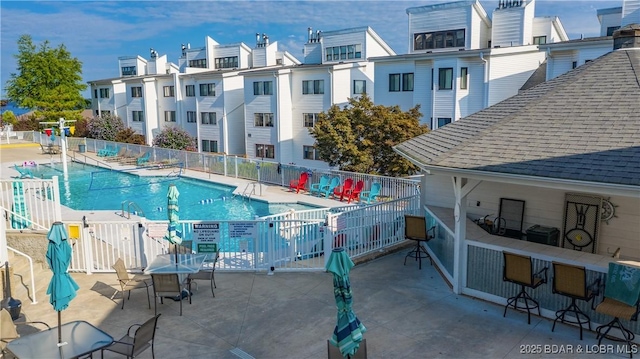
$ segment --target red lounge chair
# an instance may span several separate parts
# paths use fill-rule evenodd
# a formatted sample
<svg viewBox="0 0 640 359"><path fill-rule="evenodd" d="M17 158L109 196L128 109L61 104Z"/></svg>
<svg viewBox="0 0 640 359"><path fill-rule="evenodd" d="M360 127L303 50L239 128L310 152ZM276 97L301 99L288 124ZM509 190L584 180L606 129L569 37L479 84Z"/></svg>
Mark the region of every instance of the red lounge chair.
<svg viewBox="0 0 640 359"><path fill-rule="evenodd" d="M290 190L293 191L295 190L298 194L301 189L305 191L305 186L309 175L308 174L307 172L302 172L298 180L291 180L290 183Z"/></svg>
<svg viewBox="0 0 640 359"><path fill-rule="evenodd" d="M353 179L351 178L347 178L344 183L343 185L339 186L334 189L333 195L334 199L339 197L339 200L342 201L343 199L351 190L353 186Z"/></svg>
<svg viewBox="0 0 640 359"><path fill-rule="evenodd" d="M352 190L348 190L346 194L345 192L345 196L348 200L348 204L349 203L353 200L353 201L358 200L359 202L359 196L362 191L364 188L364 181L360 180L358 181L357 181L355 186Z"/></svg>

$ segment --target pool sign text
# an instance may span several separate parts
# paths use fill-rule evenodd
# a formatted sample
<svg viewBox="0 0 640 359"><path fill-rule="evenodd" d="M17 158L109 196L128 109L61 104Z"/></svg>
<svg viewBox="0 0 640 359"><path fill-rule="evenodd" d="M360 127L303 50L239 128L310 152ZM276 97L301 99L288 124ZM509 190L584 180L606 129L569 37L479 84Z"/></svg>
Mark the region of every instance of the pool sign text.
<svg viewBox="0 0 640 359"><path fill-rule="evenodd" d="M166 223L147 223L146 232L147 232L147 236L151 238L162 238L167 234L168 228L168 224Z"/></svg>
<svg viewBox="0 0 640 359"><path fill-rule="evenodd" d="M239 221L237 222L229 222L229 236L232 238L256 238L257 234L257 223L255 222L246 221L246 222Z"/></svg>
<svg viewBox="0 0 640 359"><path fill-rule="evenodd" d="M196 243L219 243L220 237L220 222L202 222L200 223L193 223L193 238Z"/></svg>

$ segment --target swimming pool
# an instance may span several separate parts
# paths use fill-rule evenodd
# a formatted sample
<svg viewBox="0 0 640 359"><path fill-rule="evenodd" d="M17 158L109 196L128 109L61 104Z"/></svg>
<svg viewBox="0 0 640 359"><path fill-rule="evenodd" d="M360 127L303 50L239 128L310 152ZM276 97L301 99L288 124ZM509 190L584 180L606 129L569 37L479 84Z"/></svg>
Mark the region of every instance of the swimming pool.
<svg viewBox="0 0 640 359"><path fill-rule="evenodd" d="M47 179L58 175L61 203L66 206L76 210L106 210L121 211L123 201L126 209L129 201L135 202L142 210L146 218L156 220L163 220L167 218L166 208L167 204L166 196L169 184L174 183L180 192L179 200L180 220L223 220L227 219L246 220L268 215L286 212L290 209L310 209L315 207L298 204L272 204L255 200L249 201L239 197L234 198L232 193L235 187L178 176L178 172L168 176L158 176L148 177L120 171L114 171L76 163L68 163L68 180L63 180L61 164L41 164L33 172L35 176Z"/></svg>

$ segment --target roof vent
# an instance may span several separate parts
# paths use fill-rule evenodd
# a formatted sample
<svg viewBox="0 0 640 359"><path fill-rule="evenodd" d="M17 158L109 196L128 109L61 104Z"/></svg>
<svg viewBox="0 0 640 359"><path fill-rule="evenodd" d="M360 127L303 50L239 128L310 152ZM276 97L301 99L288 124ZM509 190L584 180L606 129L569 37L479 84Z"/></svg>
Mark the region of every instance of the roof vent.
<svg viewBox="0 0 640 359"><path fill-rule="evenodd" d="M631 24L621 28L617 30L613 33L613 37L614 43L613 48L614 50L622 48L640 48L640 24Z"/></svg>

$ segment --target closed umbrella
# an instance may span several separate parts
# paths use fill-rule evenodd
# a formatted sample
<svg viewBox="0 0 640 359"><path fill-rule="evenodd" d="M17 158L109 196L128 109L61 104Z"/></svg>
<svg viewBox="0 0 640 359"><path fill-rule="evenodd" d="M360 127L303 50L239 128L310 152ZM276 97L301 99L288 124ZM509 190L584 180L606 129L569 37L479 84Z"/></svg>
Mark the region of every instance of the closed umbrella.
<svg viewBox="0 0 640 359"><path fill-rule="evenodd" d="M167 212L169 223L167 233L163 238L168 241L172 244L177 245L182 243L182 233L177 230L177 226L179 225L179 209L178 202L179 192L177 188L174 184L170 184L167 195ZM176 246L175 250L176 264L178 261L177 248Z"/></svg>
<svg viewBox="0 0 640 359"><path fill-rule="evenodd" d="M337 248L332 251L326 266L326 270L333 274L334 293L338 312L337 315L337 323L330 341L332 345L337 346L344 357L348 358L355 355L359 347L366 329L356 316L352 309L352 295L349 277L349 273L354 264L344 250L344 248Z"/></svg>
<svg viewBox="0 0 640 359"><path fill-rule="evenodd" d="M29 227L29 215L25 200L23 182L19 181L12 182L13 196L13 200L11 220L11 228L16 229L24 229Z"/></svg>
<svg viewBox="0 0 640 359"><path fill-rule="evenodd" d="M58 312L58 343L62 344L61 331L61 311L66 309L72 299L76 297L76 291L80 288L69 274L68 269L71 259L72 249L68 242L68 234L62 222L54 222L47 235L49 242L46 257L48 263L53 273L52 279L48 286L47 293L50 297L50 302L55 310Z"/></svg>

